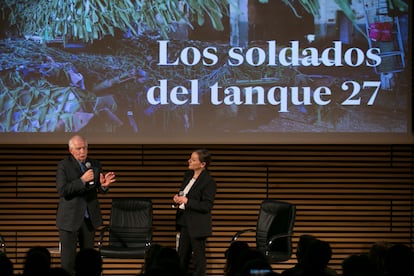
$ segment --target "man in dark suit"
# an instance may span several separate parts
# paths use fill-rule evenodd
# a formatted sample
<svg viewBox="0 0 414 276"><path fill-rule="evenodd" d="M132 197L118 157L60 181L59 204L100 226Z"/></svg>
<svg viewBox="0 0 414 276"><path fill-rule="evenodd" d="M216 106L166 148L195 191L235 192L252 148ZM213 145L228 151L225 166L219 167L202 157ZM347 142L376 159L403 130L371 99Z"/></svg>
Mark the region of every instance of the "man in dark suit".
<svg viewBox="0 0 414 276"><path fill-rule="evenodd" d="M180 193L174 196L173 200L177 205L177 225L180 231L178 251L180 257L180 261L184 272L187 272L191 258L193 258L194 269L193 276L204 276L206 273L206 262L205 249L207 237L211 235L212 231L212 217L211 213L216 193L216 183L213 177L209 173L208 169L211 159L210 153L206 149L201 149L193 152L188 162L188 170L184 175Z"/></svg>
<svg viewBox="0 0 414 276"><path fill-rule="evenodd" d="M70 139L68 144L70 155L59 162L57 167L56 180L57 188L59 196L59 204L57 214L57 226L59 230L61 249L61 266L73 276L75 273L75 260L77 252L77 246L78 240L80 249L89 248L94 248L94 239L96 228L102 224L102 220L100 208L97 196L97 192L106 193L112 183L116 181L114 172L103 173L101 165L99 161L88 157L88 144L86 139L79 135L75 135Z"/></svg>

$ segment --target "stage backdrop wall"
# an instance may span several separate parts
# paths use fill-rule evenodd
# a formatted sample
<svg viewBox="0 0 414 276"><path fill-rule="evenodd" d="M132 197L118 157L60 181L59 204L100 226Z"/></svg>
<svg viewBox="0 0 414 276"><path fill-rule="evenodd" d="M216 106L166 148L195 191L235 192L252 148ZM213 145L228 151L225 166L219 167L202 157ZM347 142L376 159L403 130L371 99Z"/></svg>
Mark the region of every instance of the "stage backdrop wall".
<svg viewBox="0 0 414 276"><path fill-rule="evenodd" d="M413 246L413 210L414 178L413 173L414 145L190 145L95 145L91 144L89 155L102 161L105 169L116 171L118 180L109 193L100 197L105 225L108 223L112 198L147 197L152 199L154 210L154 242L175 247L175 210L170 207L173 194L177 192L190 152L195 148L208 147L214 156L211 171L217 182L218 188L213 214L213 234L207 242L208 275L223 275L225 261L224 254L231 237L236 231L255 226L260 202L266 198L282 200L297 204L297 216L294 231L294 242L295 252L298 237L303 234L312 234L329 242L333 249L333 257L329 265L340 272L343 259L353 253L367 252L372 244L379 241L398 242ZM59 266L58 232L55 226L55 217L58 200L55 184L56 163L67 154L67 146L63 144L47 145L0 145L0 234L6 238L6 252L15 265L16 273L21 273L25 254L30 247L41 245L50 248L53 254L53 266ZM143 260L124 260L104 259L104 275L135 275L141 271ZM273 266L279 272L291 266L296 262L294 254L289 261ZM256 245L251 235L247 239L252 246Z"/></svg>

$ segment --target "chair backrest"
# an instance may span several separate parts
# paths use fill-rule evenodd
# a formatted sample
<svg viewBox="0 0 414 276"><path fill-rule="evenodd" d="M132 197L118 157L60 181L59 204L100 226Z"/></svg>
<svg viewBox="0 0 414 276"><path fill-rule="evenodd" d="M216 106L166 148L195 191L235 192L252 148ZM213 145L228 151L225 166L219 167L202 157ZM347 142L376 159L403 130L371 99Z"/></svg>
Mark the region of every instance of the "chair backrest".
<svg viewBox="0 0 414 276"><path fill-rule="evenodd" d="M145 243L152 239L152 203L150 199L142 198L116 198L112 200L112 205L110 221L109 244L111 246L127 248L136 247L146 247Z"/></svg>
<svg viewBox="0 0 414 276"><path fill-rule="evenodd" d="M263 252L268 257L271 262L279 262L288 260L292 254L292 240L293 230L296 212L296 206L287 202L266 199L261 204L256 229L256 239L257 249ZM268 241L272 241L270 245Z"/></svg>

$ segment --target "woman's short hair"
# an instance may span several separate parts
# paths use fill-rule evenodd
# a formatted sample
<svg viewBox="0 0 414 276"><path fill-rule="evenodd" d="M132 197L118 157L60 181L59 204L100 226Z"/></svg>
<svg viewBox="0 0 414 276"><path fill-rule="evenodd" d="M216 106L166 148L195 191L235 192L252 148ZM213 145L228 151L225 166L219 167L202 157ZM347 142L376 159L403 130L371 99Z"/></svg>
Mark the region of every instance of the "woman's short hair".
<svg viewBox="0 0 414 276"><path fill-rule="evenodd" d="M206 164L205 167L208 168L211 162L211 156L210 152L206 149L198 149L193 152L196 152L198 154L200 163L201 162L204 162Z"/></svg>

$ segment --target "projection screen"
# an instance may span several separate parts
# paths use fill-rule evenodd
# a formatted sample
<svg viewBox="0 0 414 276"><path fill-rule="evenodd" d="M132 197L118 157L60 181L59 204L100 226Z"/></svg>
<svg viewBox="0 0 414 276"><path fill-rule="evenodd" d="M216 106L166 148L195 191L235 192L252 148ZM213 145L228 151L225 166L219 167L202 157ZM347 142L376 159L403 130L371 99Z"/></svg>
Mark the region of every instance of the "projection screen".
<svg viewBox="0 0 414 276"><path fill-rule="evenodd" d="M80 133L93 143L117 144L154 143L218 143L222 144L293 143L319 144L334 143L413 143L411 62L412 36L412 1L390 0L367 0L355 1L325 0L305 1L259 0L155 1L41 0L34 4L17 1L3 1L0 40L0 143L65 143L72 134Z"/></svg>

